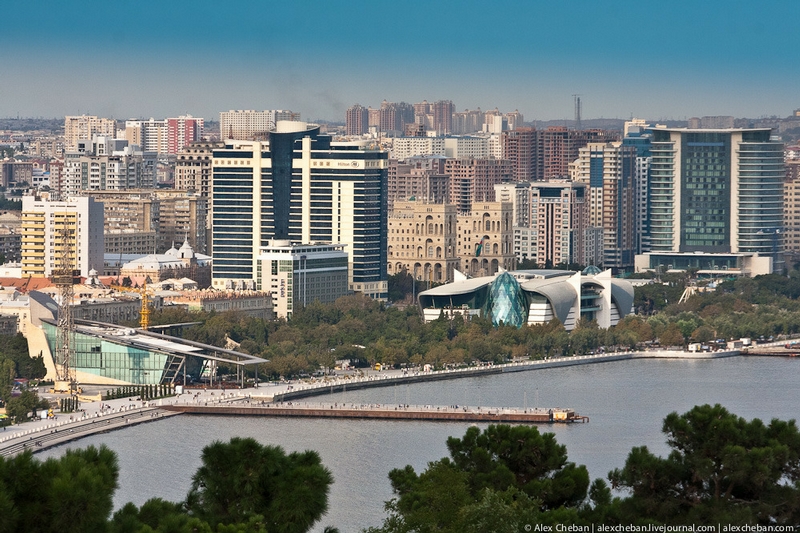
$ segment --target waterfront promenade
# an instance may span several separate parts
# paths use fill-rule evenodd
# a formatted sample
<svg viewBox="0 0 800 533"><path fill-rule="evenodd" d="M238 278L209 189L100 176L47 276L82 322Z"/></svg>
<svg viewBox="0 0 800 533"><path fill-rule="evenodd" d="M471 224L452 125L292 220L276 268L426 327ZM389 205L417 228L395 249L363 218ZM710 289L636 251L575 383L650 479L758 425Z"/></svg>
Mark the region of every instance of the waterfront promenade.
<svg viewBox="0 0 800 533"><path fill-rule="evenodd" d="M274 383L261 383L258 387L242 390L211 390L189 389L181 395L145 402L127 398L98 402L82 402L80 413L58 413L56 419L32 421L7 427L0 434L0 455L14 455L30 447L34 452L93 434L114 430L187 412L201 413L205 411L231 415L265 415L255 411L233 412L269 403L272 416L308 416L316 410L319 416L359 418L389 418L445 420L459 410L463 413L466 407L474 418L459 418L463 420L503 422L508 420L496 417L501 410L493 406L469 407L461 406L450 413L447 406L411 406L394 416L394 406L354 406L323 404L314 405L294 400L337 392L410 383L487 375L646 358L669 359L711 359L741 355L738 351L703 353L661 350L657 351L612 353L516 362L499 365L487 365L428 372L397 370L377 371L369 370L361 374L329 376L312 381ZM535 409L519 409L513 411L527 416L531 420L515 420L524 423L547 422L551 420L534 420ZM321 416L319 406L327 413ZM283 411L276 410L281 403ZM376 414L366 414L368 410ZM579 413L588 416L592 413Z"/></svg>
<svg viewBox="0 0 800 533"><path fill-rule="evenodd" d="M369 370L359 377L341 376L332 376L273 389L267 384L258 389L261 396L265 393L275 402L301 399L329 393L344 392L368 388L389 386L422 382L454 379L512 372L520 372L580 365L605 363L635 359L688 359L695 360L724 358L741 355L739 350L711 352L690 352L679 350L649 350L651 351L621 352L554 358L530 361L521 361L495 365L489 364L471 367L463 367L430 372L397 370L379 371Z"/></svg>

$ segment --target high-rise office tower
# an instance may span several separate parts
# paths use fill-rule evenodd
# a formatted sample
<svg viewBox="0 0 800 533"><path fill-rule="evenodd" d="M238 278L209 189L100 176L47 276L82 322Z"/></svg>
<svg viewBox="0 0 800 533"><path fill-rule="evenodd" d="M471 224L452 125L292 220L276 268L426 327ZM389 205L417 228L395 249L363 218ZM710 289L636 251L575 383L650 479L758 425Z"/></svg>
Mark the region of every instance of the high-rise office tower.
<svg viewBox="0 0 800 533"><path fill-rule="evenodd" d="M772 259L772 271L783 269L783 183L785 176L782 141L771 138L771 129L698 129L654 128L651 149L652 156L650 194L651 268L668 260L675 269L692 267L723 269L740 268L741 264L732 254L755 254Z"/></svg>
<svg viewBox="0 0 800 533"><path fill-rule="evenodd" d="M351 290L382 299L387 297L387 217L386 169L388 153L362 142L334 144L328 136L321 135L319 126L299 122L280 121L269 134L269 142L228 142L225 147L214 151L212 182L212 251L215 258L213 269L213 287L222 287L244 285L257 287L263 278L258 271L260 250L275 238L303 244L318 242L344 245L349 257Z"/></svg>
<svg viewBox="0 0 800 533"><path fill-rule="evenodd" d="M579 157L574 163L573 179L588 185L589 209L589 226L603 229L603 266L616 271L633 268L635 256L635 192L636 148L631 146L625 146L618 142L612 143L590 143L579 150Z"/></svg>
<svg viewBox="0 0 800 533"><path fill-rule="evenodd" d="M641 121L625 121L623 145L635 147L637 151L635 177L635 191L636 243L635 247L637 254L648 252L650 248L649 223L648 209L649 205L650 166L652 159L650 148L652 134L646 129L650 126Z"/></svg>

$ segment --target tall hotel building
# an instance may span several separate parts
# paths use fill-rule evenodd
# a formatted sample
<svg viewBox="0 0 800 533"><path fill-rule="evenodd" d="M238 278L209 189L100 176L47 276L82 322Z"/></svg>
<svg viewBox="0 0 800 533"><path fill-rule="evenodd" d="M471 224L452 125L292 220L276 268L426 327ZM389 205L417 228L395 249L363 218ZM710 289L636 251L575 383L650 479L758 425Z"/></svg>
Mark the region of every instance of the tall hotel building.
<svg viewBox="0 0 800 533"><path fill-rule="evenodd" d="M269 142L251 141L227 141L225 147L214 151L212 181L212 250L214 258L212 286L219 288L234 286L251 286L261 289L262 277L259 261L259 251L275 238L303 244L319 243L342 244L349 257L349 289L380 299L387 298L387 192L386 185L388 154L365 143L332 143L330 137L321 135L319 126L297 121L280 121L269 135Z"/></svg>
<svg viewBox="0 0 800 533"><path fill-rule="evenodd" d="M784 230L783 225L783 186L784 174L783 143L771 138L771 129L688 129L654 128L651 148L650 219L651 253L637 256L637 270L660 268L698 268L702 270L736 272L747 275L783 269Z"/></svg>

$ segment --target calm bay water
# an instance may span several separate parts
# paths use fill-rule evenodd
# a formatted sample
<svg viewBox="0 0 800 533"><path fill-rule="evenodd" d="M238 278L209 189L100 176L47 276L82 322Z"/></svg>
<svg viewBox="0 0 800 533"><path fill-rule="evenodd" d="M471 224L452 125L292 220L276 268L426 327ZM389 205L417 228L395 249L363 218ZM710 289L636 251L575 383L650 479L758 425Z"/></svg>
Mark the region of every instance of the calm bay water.
<svg viewBox="0 0 800 533"><path fill-rule="evenodd" d="M591 478L605 477L610 469L621 467L631 447L645 445L661 456L668 452L661 429L663 417L673 411L683 413L695 405L720 403L733 413L748 419L797 418L800 413L800 359L760 357L736 357L716 360L636 360L424 383L327 395L310 401L330 401L352 403L467 405L531 407L568 407L591 418L588 424L540 426L540 431L554 432L559 442L566 445L570 460L588 467ZM336 479L329 498L329 512L314 531L331 524L348 533L383 522L383 503L392 497L388 471L410 464L418 471L447 454L445 443L447 436L462 436L469 423L444 422L279 419L275 418L181 416L75 441L71 447L105 444L118 453L120 465L120 486L114 498L117 509L130 500L139 505L153 496L179 502L186 496L194 471L199 467L202 448L215 440L225 441L235 436L253 437L263 443L279 445L288 451L316 449ZM40 458L62 455L65 446L38 453Z"/></svg>

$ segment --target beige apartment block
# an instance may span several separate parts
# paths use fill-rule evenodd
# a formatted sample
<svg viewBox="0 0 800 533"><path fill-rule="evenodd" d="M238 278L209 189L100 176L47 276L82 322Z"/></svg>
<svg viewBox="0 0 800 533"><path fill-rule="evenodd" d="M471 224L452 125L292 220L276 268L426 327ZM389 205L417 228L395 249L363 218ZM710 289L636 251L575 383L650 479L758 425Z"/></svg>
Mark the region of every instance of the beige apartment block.
<svg viewBox="0 0 800 533"><path fill-rule="evenodd" d="M117 125L115 119L102 118L95 116L80 115L82 116L65 116L64 151L68 151L77 149L78 141L91 139L96 135L103 136L116 137Z"/></svg>
<svg viewBox="0 0 800 533"><path fill-rule="evenodd" d="M388 219L388 275L394 275L405 271L414 276L415 280L430 281L435 283L452 282L454 271L459 268L460 259L457 252L457 210L455 205L426 203L422 201L397 201Z"/></svg>
<svg viewBox="0 0 800 533"><path fill-rule="evenodd" d="M476 202L471 207L470 212L458 214L458 234L457 249L461 264L460 270L469 276L476 277L494 275L501 269L513 271L516 267L516 260L513 247L513 204L509 202Z"/></svg>

